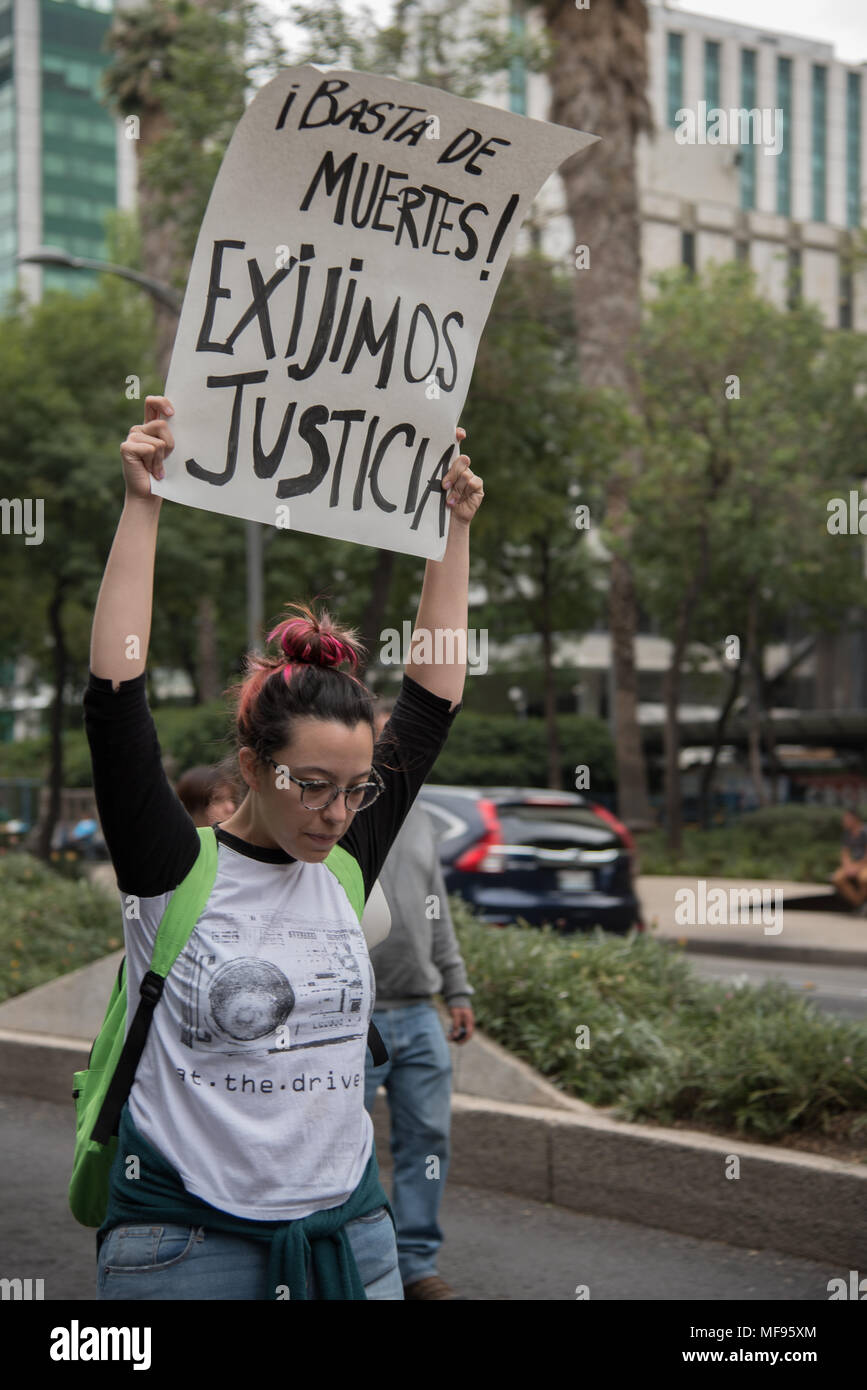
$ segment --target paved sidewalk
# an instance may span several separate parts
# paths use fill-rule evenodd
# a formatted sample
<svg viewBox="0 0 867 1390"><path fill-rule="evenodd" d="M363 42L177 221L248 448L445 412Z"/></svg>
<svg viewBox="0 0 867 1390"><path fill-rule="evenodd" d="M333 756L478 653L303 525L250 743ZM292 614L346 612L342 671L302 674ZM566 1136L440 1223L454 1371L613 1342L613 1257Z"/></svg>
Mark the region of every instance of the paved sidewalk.
<svg viewBox="0 0 867 1390"><path fill-rule="evenodd" d="M763 1322L811 1322L812 1309L782 1316L787 1303L827 1301L829 1279L848 1275L849 1266L837 1259L802 1257L771 1249L731 1245L701 1234L679 1234L611 1216L591 1215L523 1196L472 1186L448 1176L440 1217L445 1239L439 1267L442 1275L471 1301L569 1301L575 1303L577 1284L587 1285L592 1302L646 1300L677 1302L706 1299L731 1320L731 1302L772 1300L781 1302L780 1317L763 1317ZM4 1202L0 1211L0 1276L44 1279L44 1299L61 1303L95 1299L95 1233L74 1222L67 1205L72 1126L71 1105L0 1095L0 1166L4 1175ZM227 1324L236 1339L248 1346L246 1305L232 1309ZM387 1191L392 1187L388 1145L380 1144L380 1173ZM86 1319L84 1311L70 1306L69 1315ZM581 1322L582 1336L587 1337L587 1319Z"/></svg>
<svg viewBox="0 0 867 1390"><path fill-rule="evenodd" d="M867 920L844 911L831 910L834 901L828 885L718 878L700 880L683 876L640 876L636 885L647 928L661 938L682 940L689 951L842 964L867 967ZM731 920L737 916L738 893L754 889L751 901L755 906L745 921ZM694 923L678 921L693 902L700 920ZM693 898L677 897L678 890L690 890ZM726 898L713 897L714 889L722 889ZM817 910L803 906L816 899ZM713 919L717 914L722 920L717 924Z"/></svg>

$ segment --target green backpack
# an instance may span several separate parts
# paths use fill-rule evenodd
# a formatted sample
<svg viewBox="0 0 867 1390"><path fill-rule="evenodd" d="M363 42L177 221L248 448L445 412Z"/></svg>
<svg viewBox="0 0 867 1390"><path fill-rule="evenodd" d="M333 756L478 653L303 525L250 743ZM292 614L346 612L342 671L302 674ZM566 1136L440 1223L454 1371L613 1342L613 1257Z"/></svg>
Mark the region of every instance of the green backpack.
<svg viewBox="0 0 867 1390"><path fill-rule="evenodd" d="M76 1132L73 1166L68 1195L71 1212L83 1226L100 1227L106 1216L110 1170L117 1150L119 1117L129 1094L148 1033L154 1009L161 996L165 979L191 934L211 894L217 871L217 840L211 827L199 828L200 852L190 871L174 891L158 928L150 966L141 981L139 1007L126 1034L127 998L124 957L115 982L101 1029L92 1047L87 1069L74 1073ZM364 907L364 884L358 860L336 844L323 861L341 883L360 921ZM379 1033L371 1022L367 1039L376 1066L388 1059Z"/></svg>

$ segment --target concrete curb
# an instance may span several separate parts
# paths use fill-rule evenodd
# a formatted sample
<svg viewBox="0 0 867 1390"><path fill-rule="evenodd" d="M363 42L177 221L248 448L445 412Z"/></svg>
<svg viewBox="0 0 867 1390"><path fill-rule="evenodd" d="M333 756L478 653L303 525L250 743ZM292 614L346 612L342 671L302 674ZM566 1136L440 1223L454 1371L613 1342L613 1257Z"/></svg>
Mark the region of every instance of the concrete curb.
<svg viewBox="0 0 867 1390"><path fill-rule="evenodd" d="M774 945L728 941L724 939L706 939L688 938L682 949L688 954L708 954L747 959L759 959L766 963L781 961L808 964L824 964L867 969L867 955L862 951L821 947ZM679 942L674 938L660 937L657 939L676 947Z"/></svg>
<svg viewBox="0 0 867 1390"><path fill-rule="evenodd" d="M867 1167L693 1132L629 1124L598 1114L580 1116L552 1110L455 1095L452 1102L452 1153L449 1176L459 1183L506 1192L578 1211L755 1249L768 1248L802 1258L839 1265L842 1270L863 1267L867 1258ZM385 1098L379 1094L374 1114L378 1153L388 1155L388 1119ZM739 1178L727 1177L734 1156L739 1160Z"/></svg>
<svg viewBox="0 0 867 1390"><path fill-rule="evenodd" d="M0 1093L25 1096L35 1099L70 1105L70 1121L74 1123L72 1106L73 1072L86 1068L91 1045L64 1036L41 1033L24 1033L2 1027L0 1031Z"/></svg>

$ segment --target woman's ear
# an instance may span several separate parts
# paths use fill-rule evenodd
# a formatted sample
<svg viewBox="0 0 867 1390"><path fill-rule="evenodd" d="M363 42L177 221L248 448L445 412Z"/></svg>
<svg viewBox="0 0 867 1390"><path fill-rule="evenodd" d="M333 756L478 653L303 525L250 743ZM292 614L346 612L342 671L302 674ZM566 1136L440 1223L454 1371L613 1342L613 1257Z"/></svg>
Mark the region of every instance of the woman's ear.
<svg viewBox="0 0 867 1390"><path fill-rule="evenodd" d="M257 792L260 788L260 779L262 772L255 754L249 747L244 746L239 751L238 757L241 774L246 785Z"/></svg>

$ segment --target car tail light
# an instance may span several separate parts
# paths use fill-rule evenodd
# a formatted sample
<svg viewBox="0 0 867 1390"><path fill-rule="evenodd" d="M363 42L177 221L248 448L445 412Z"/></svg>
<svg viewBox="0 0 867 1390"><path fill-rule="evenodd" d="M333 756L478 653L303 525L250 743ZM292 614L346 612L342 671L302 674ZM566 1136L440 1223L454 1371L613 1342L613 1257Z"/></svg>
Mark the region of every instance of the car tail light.
<svg viewBox="0 0 867 1390"><path fill-rule="evenodd" d="M454 868L461 871L502 872L504 863L502 857L489 854L490 846L502 844L502 829L494 803L486 799L480 799L477 804L477 808L482 818L485 829L479 841L461 854L454 864Z"/></svg>
<svg viewBox="0 0 867 1390"><path fill-rule="evenodd" d="M640 871L638 851L634 838L624 823L616 817L602 805L594 803L590 808L617 833L622 839L630 857L632 875L637 876Z"/></svg>
<svg viewBox="0 0 867 1390"><path fill-rule="evenodd" d="M634 839L627 827L604 806L595 803L589 808L611 827L622 839L630 854L634 854L636 848Z"/></svg>
<svg viewBox="0 0 867 1390"><path fill-rule="evenodd" d="M630 854L635 852L635 842L624 823L611 813L607 806L600 806L594 801L591 807L593 814L597 816L620 835L622 841Z"/></svg>

